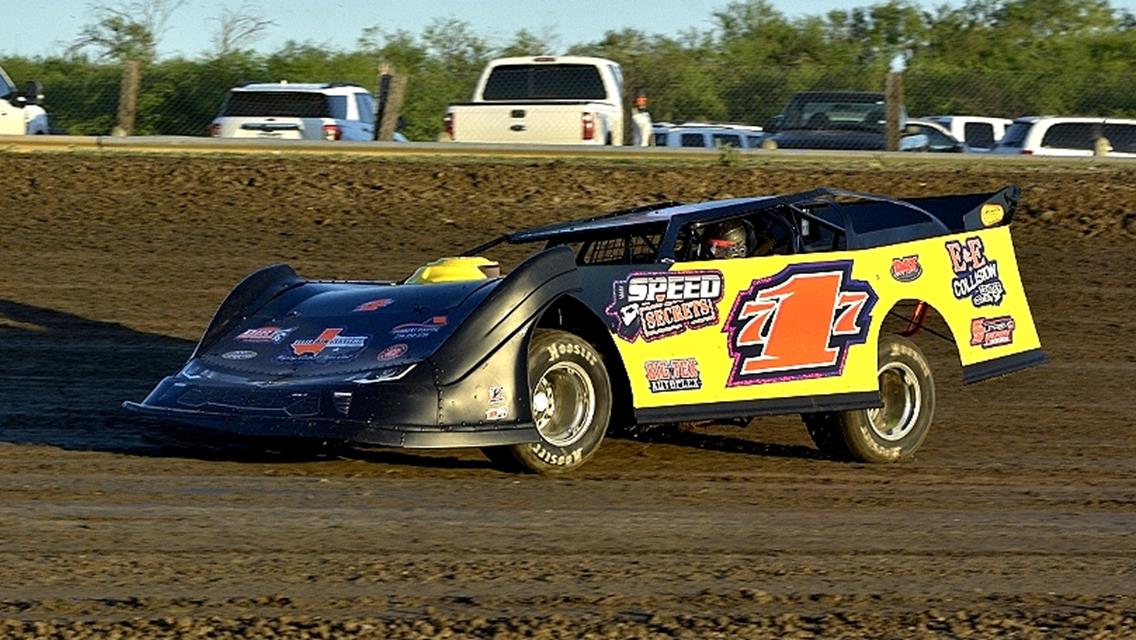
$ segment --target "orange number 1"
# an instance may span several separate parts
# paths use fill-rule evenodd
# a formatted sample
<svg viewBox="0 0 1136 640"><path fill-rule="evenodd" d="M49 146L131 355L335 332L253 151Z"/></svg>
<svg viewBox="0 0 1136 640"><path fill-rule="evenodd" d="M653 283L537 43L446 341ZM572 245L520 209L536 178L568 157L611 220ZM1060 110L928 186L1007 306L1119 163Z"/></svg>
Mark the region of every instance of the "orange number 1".
<svg viewBox="0 0 1136 640"><path fill-rule="evenodd" d="M851 262L811 265L794 265L770 279L754 281L751 288L740 293L724 329L729 335L729 349L736 358L729 386L834 375L840 375L849 345L865 342L870 320L869 312L877 297L867 283L850 279Z"/></svg>

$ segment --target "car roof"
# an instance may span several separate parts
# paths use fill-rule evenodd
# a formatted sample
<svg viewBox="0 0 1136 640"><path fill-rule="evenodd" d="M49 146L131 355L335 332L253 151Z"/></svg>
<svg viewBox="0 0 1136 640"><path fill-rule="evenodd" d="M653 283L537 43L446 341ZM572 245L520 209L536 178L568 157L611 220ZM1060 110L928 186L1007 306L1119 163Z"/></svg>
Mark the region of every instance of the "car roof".
<svg viewBox="0 0 1136 640"><path fill-rule="evenodd" d="M604 65L613 64L617 66L619 65L613 61L605 58L586 56L563 56L544 55L540 56L528 56L499 58L490 62L491 66L530 64L546 64L550 65L561 64L591 64Z"/></svg>
<svg viewBox="0 0 1136 640"><path fill-rule="evenodd" d="M1056 123L1089 123L1136 124L1136 119L1115 118L1100 116L1093 117L1077 116L1023 116L1014 120L1014 123L1033 124L1043 122L1051 124Z"/></svg>
<svg viewBox="0 0 1136 640"><path fill-rule="evenodd" d="M929 116L920 119L927 119L940 121L944 120L950 122L955 121L993 123L1008 123L1013 121L1008 118L989 116L959 115L935 115Z"/></svg>
<svg viewBox="0 0 1136 640"><path fill-rule="evenodd" d="M652 226L667 225L674 221L684 223L690 220L712 220L729 217L741 211L777 205L781 199L777 196L757 196L686 204L666 202L614 212L587 219L558 223L512 233L508 236L510 242L530 242L556 238L591 235L598 232L633 228L639 226Z"/></svg>
<svg viewBox="0 0 1136 640"><path fill-rule="evenodd" d="M1018 187L1010 185L994 193L900 199L884 195L830 188L822 188L792 194L746 197L687 204L663 202L584 219L553 224L505 234L467 251L461 255L477 255L503 242L514 244L541 241L557 244L592 241L639 231L646 234L663 232L663 249L675 240L679 231L685 225L695 223L700 226L721 220L751 214L785 205L793 205L797 213L845 234L848 249L864 248L940 235L978 223L979 205L993 201L1005 207L1007 223L1019 199Z"/></svg>
<svg viewBox="0 0 1136 640"><path fill-rule="evenodd" d="M275 83L249 83L233 88L232 91L251 92L314 92L323 93L338 90L345 92L353 92L357 90L367 91L364 87L355 84L343 83L292 83L285 81Z"/></svg>
<svg viewBox="0 0 1136 640"><path fill-rule="evenodd" d="M852 99L860 99L876 101L883 99L884 94L877 92L853 91L836 91L807 91L794 94L791 99L802 98L837 99L845 100Z"/></svg>

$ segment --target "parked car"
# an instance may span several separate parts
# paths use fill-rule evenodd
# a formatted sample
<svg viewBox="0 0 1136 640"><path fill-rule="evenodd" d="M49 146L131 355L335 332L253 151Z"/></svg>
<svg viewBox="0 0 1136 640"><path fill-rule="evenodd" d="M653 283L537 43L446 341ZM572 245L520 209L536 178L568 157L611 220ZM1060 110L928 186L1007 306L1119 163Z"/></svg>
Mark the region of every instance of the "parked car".
<svg viewBox="0 0 1136 640"><path fill-rule="evenodd" d="M925 148L919 150L932 152L953 153L966 153L971 152L969 145L953 136L944 126L934 121L923 119L909 119L904 130L906 135L924 135L928 140Z"/></svg>
<svg viewBox="0 0 1136 640"><path fill-rule="evenodd" d="M687 123L679 125L660 124L653 128L655 146L677 148L708 148L712 149L725 146L743 149L755 149L761 147L761 143L765 136L760 127L743 125L699 123Z"/></svg>
<svg viewBox="0 0 1136 640"><path fill-rule="evenodd" d="M0 66L0 135L41 135L49 133L48 114L41 104L44 98L42 88L38 82L28 82L23 92L19 91L4 69Z"/></svg>
<svg viewBox="0 0 1136 640"><path fill-rule="evenodd" d="M1013 121L1005 118L978 116L965 116L949 115L947 116L931 116L921 119L933 121L945 127L953 137L966 143L972 152L989 152L995 147Z"/></svg>
<svg viewBox="0 0 1136 640"><path fill-rule="evenodd" d="M1106 138L1110 147L1109 155L1121 157L1136 157L1136 120L1088 117L1046 117L1031 116L1016 119L993 151L998 154L1012 154L1077 157L1092 156L1098 139L1102 137Z"/></svg>
<svg viewBox="0 0 1136 640"><path fill-rule="evenodd" d="M812 91L798 93L791 97L771 138L779 149L872 150L881 151L885 149L885 102L883 93L846 91ZM902 128L906 121L906 111L901 107L900 124Z"/></svg>
<svg viewBox="0 0 1136 640"><path fill-rule="evenodd" d="M250 83L231 89L218 115L209 125L209 136L225 138L259 138L292 140L369 141L375 138L375 109L373 97L367 89L359 85L334 83L307 84L281 82L277 83Z"/></svg>
<svg viewBox="0 0 1136 640"><path fill-rule="evenodd" d="M931 364L911 338L934 309L961 361L963 383L978 382L1046 362L1015 259L1009 224L1020 195L1016 186L994 192L904 199L830 189L687 204L663 203L509 233L450 258L431 261L397 283L302 278L286 265L268 266L243 280L221 304L183 368L160 381L144 401L124 403L129 410L185 424L251 436L292 437L399 447L478 447L500 467L552 474L581 467L597 452L612 420L644 425L797 413L820 451L835 459L892 463L915 455L932 424L936 397ZM533 254L504 275L492 252L516 257L522 244ZM901 335L887 327L900 308L908 321Z"/></svg>
<svg viewBox="0 0 1136 640"><path fill-rule="evenodd" d="M491 61L482 72L469 103L450 105L444 117L444 140L457 142L531 144L622 145L625 125L622 70L616 62L601 58L573 56L504 57Z"/></svg>

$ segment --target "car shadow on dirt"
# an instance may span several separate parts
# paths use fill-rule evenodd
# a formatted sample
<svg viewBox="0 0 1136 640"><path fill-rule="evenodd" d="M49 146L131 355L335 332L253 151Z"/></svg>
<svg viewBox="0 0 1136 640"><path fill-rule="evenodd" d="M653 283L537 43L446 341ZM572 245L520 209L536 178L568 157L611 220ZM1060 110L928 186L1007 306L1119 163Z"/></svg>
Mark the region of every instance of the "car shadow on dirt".
<svg viewBox="0 0 1136 640"><path fill-rule="evenodd" d="M194 348L194 341L139 331L117 323L92 320L77 315L7 300L0 302L0 442L51 446L75 451L95 451L141 456L256 463L282 463L345 459L365 460L379 463L453 468L488 467L489 462L434 456L425 457L394 451L313 444L309 441L249 439L181 428L125 412L121 407L122 400L141 400L161 378L180 368Z"/></svg>
<svg viewBox="0 0 1136 640"><path fill-rule="evenodd" d="M819 460L830 459L813 448L801 445L772 443L749 438L760 430L753 426L738 426L728 427L732 434L715 433L709 429L722 430L723 426L710 423L703 425L662 425L634 431L615 434L617 438L653 444L666 444L718 452L768 457Z"/></svg>

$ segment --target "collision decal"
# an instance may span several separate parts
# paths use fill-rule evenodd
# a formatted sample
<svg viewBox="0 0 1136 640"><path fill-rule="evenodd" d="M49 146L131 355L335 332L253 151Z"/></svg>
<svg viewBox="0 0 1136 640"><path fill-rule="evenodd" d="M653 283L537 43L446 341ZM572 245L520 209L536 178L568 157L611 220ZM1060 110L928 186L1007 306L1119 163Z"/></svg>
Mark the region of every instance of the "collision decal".
<svg viewBox="0 0 1136 640"><path fill-rule="evenodd" d="M637 272L629 274L628 279L613 282L613 302L605 309L612 331L624 340L634 343L641 335L646 342L682 333L687 330L717 325L718 321L717 302L722 299L723 283L722 272L715 270L670 272Z"/></svg>
<svg viewBox="0 0 1136 640"><path fill-rule="evenodd" d="M964 242L948 241L945 245L955 277L951 280L954 297L961 300L969 297L975 307L1000 305L1005 294L1005 289L999 275L997 262L987 257L982 237L975 236L966 238Z"/></svg>
<svg viewBox="0 0 1136 640"><path fill-rule="evenodd" d="M871 323L871 311L878 298L869 283L851 278L852 261L790 265L774 276L753 281L750 287L739 293L723 326L733 360L727 387L841 375L851 346L866 343Z"/></svg>

